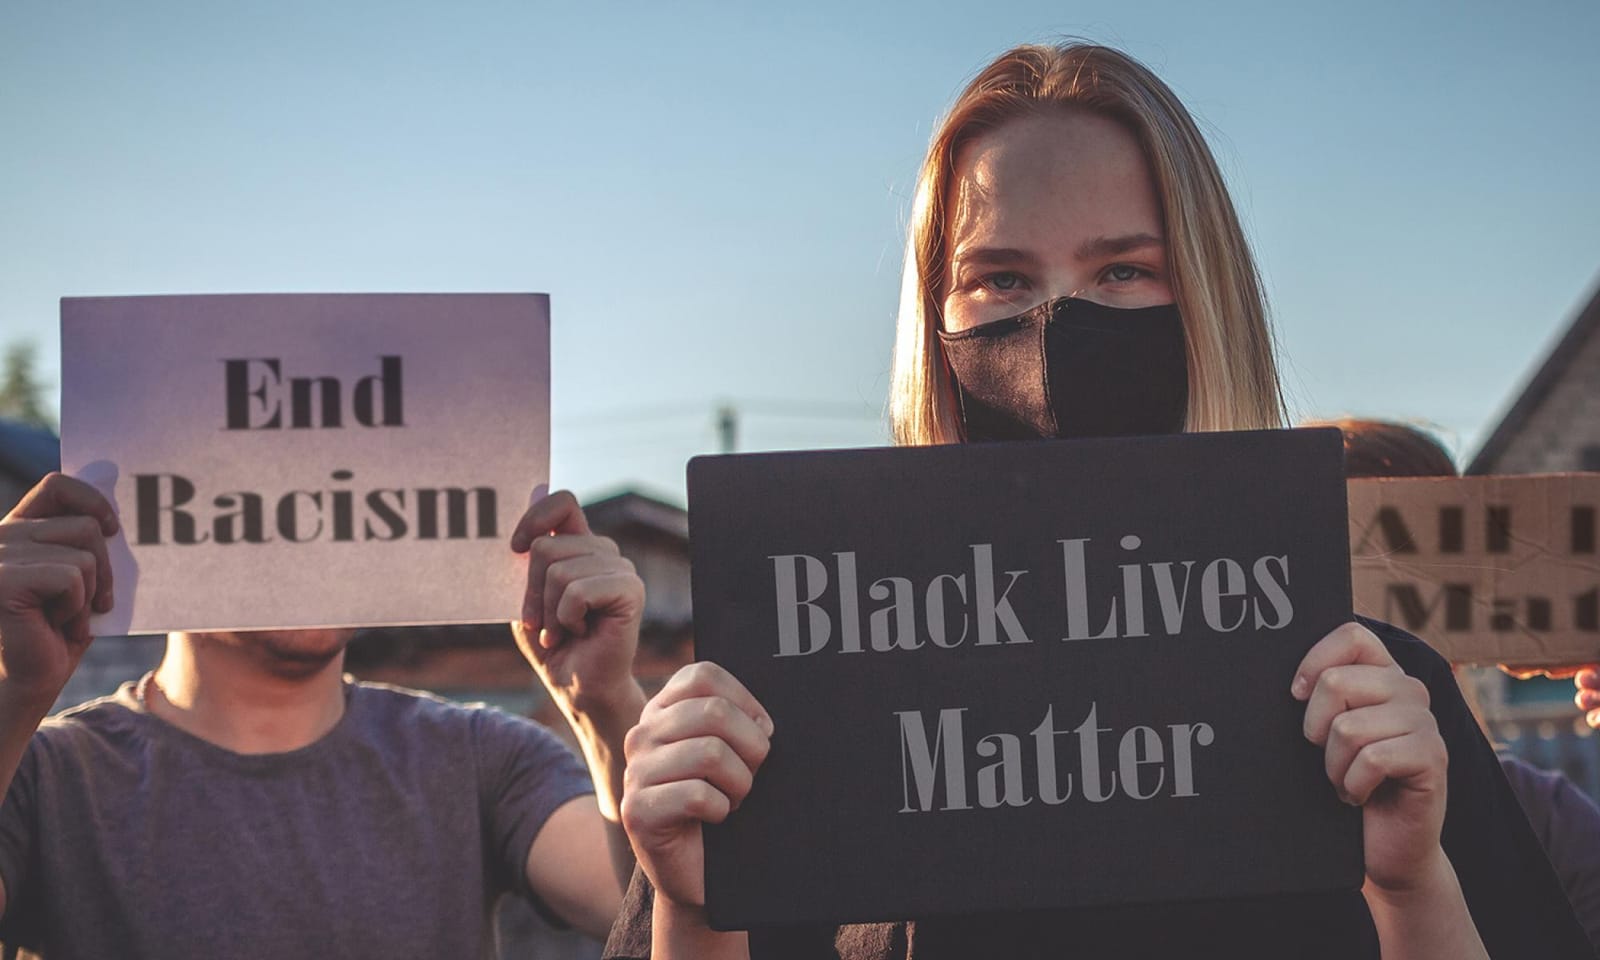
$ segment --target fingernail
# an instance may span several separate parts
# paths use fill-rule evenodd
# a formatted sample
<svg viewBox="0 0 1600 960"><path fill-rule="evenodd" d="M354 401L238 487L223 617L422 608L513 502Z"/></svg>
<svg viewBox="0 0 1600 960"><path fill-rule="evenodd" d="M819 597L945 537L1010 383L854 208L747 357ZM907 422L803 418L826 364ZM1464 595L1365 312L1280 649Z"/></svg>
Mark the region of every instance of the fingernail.
<svg viewBox="0 0 1600 960"><path fill-rule="evenodd" d="M1588 712L1586 716L1586 722L1592 728L1600 728L1600 708L1596 708Z"/></svg>
<svg viewBox="0 0 1600 960"><path fill-rule="evenodd" d="M757 724L770 739L776 730L773 722L770 717L763 715L757 718Z"/></svg>
<svg viewBox="0 0 1600 960"><path fill-rule="evenodd" d="M1308 691L1308 682L1303 675L1296 675L1291 685L1291 695L1297 700L1301 700L1305 699Z"/></svg>
<svg viewBox="0 0 1600 960"><path fill-rule="evenodd" d="M539 633L539 639L540 645L546 649L552 649L556 644L556 639L552 631L547 628L542 628Z"/></svg>
<svg viewBox="0 0 1600 960"><path fill-rule="evenodd" d="M531 506L547 498L549 493L549 489L548 484L537 484L530 493L529 504Z"/></svg>

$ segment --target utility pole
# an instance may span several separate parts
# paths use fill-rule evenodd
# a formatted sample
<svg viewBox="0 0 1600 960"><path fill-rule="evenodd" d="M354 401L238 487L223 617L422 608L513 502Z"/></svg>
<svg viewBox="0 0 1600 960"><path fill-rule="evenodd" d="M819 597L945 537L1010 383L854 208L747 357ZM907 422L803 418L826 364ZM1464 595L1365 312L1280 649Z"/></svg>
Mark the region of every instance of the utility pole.
<svg viewBox="0 0 1600 960"><path fill-rule="evenodd" d="M726 454L737 452L737 422L738 416L736 407L730 401L719 406L716 411L717 427L720 438L721 452Z"/></svg>

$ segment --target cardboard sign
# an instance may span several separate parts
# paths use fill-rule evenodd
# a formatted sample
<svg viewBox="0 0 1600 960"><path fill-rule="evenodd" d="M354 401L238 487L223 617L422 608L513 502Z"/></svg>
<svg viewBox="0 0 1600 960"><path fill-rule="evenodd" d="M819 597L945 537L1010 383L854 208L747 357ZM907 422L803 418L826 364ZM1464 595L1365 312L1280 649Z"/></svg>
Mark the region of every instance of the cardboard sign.
<svg viewBox="0 0 1600 960"><path fill-rule="evenodd" d="M887 921L956 913L1354 888L1363 881L1358 811L1339 802L1323 771L1322 752L1301 736L1302 706L1288 694L1294 670L1308 648L1351 615L1339 433L1315 430L695 458L688 471L696 651L741 679L772 714L777 733L746 803L706 835L707 904L713 926L731 929L778 923Z"/></svg>
<svg viewBox="0 0 1600 960"><path fill-rule="evenodd" d="M1349 485L1350 538L1356 610L1418 634L1454 663L1562 666L1600 662L1600 555L1597 551L1597 511L1600 507L1600 473L1529 476L1352 480Z"/></svg>
<svg viewBox="0 0 1600 960"><path fill-rule="evenodd" d="M184 629L244 629L512 620L519 614L526 568L509 549L510 532L548 471L549 314L546 295L248 295L63 299L62 304L62 470L98 485L116 504L123 531L110 542L116 609L93 622L100 635Z"/></svg>

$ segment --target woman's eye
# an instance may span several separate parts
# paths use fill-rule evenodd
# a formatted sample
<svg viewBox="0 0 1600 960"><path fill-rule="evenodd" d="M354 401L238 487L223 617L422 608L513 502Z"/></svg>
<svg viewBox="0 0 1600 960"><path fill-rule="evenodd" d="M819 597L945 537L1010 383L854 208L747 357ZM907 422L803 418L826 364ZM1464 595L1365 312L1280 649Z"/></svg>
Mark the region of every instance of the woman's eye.
<svg viewBox="0 0 1600 960"><path fill-rule="evenodd" d="M1024 278L1019 274L1012 272L999 272L986 275L979 281L982 285L998 293L1009 293L1022 289L1025 285Z"/></svg>
<svg viewBox="0 0 1600 960"><path fill-rule="evenodd" d="M1138 278L1145 272L1139 268L1126 264L1117 264L1108 268L1102 276L1106 279L1121 283L1129 282Z"/></svg>

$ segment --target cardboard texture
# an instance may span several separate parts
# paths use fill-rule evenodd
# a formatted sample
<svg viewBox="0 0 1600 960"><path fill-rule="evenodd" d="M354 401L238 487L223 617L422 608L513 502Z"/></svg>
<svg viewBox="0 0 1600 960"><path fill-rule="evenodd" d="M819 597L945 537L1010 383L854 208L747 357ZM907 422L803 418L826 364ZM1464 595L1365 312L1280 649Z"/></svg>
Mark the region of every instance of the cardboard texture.
<svg viewBox="0 0 1600 960"><path fill-rule="evenodd" d="M705 833L708 909L714 927L883 921L959 913L1357 888L1363 880L1359 811L1340 803L1325 776L1321 751L1301 736L1302 707L1287 689L1303 653L1351 614L1341 442L1337 431L1317 430L708 457L691 460L688 480L697 654L738 676L774 716L773 748L743 806Z"/></svg>
<svg viewBox="0 0 1600 960"><path fill-rule="evenodd" d="M62 470L95 484L115 502L123 531L109 542L116 606L91 624L97 634L512 620L519 614L527 561L509 552L510 532L549 470L549 315L545 295L243 295L63 299L62 304Z"/></svg>
<svg viewBox="0 0 1600 960"><path fill-rule="evenodd" d="M1600 474L1351 480L1348 491L1355 610L1418 634L1452 662L1555 667L1600 662L1600 556L1597 552L1597 512L1600 508Z"/></svg>

